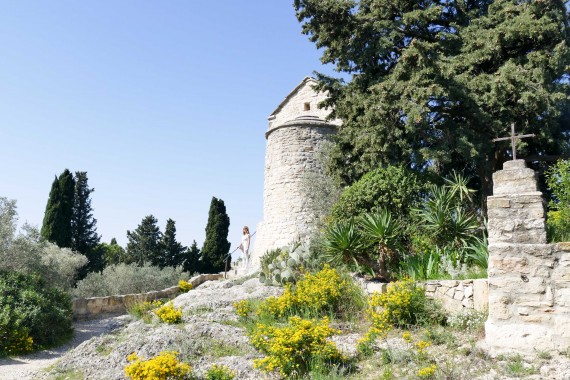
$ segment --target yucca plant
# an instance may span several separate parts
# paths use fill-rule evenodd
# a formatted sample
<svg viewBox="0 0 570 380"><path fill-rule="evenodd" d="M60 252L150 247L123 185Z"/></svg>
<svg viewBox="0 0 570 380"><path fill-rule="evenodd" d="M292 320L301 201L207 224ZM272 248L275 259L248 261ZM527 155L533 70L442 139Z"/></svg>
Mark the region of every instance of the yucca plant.
<svg viewBox="0 0 570 380"><path fill-rule="evenodd" d="M391 213L386 209L380 209L373 213L365 213L359 220L359 225L362 230L365 237L373 244L377 251L378 276L389 282L390 276L388 269L389 264L397 259L399 242L401 234L401 229L398 221L392 218Z"/></svg>
<svg viewBox="0 0 570 380"><path fill-rule="evenodd" d="M359 260L359 256L364 248L364 239L353 221L347 222L335 222L326 229L323 241L324 255L324 260L334 266L339 266L345 264L356 267L360 269L361 264Z"/></svg>
<svg viewBox="0 0 570 380"><path fill-rule="evenodd" d="M475 214L469 209L464 207L452 191L446 187L439 187L433 186L431 195L424 204L424 208L417 210L417 214L425 230L433 236L438 246L453 246L458 247L471 240L476 232L480 225Z"/></svg>
<svg viewBox="0 0 570 380"><path fill-rule="evenodd" d="M469 188L468 184L471 178L464 175L454 170L450 173L450 178L445 178L444 180L446 184L445 185L449 190L453 197L459 197L460 203L468 202L472 204L474 195L476 192L476 190Z"/></svg>
<svg viewBox="0 0 570 380"><path fill-rule="evenodd" d="M482 238L475 238L474 242L467 246L466 248L468 252L467 257L468 262L482 269L488 269L488 258L489 258L487 237L484 234Z"/></svg>

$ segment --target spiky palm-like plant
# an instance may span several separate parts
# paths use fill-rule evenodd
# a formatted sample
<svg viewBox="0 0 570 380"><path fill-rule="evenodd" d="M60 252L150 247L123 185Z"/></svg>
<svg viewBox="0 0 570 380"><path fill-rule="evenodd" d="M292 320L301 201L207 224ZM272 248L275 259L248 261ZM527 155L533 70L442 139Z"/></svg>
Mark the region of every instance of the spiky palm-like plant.
<svg viewBox="0 0 570 380"><path fill-rule="evenodd" d="M347 222L336 222L329 226L325 232L323 241L324 255L324 260L335 266L345 264L352 266L360 267L359 255L360 255L364 246L363 238L353 221Z"/></svg>
<svg viewBox="0 0 570 380"><path fill-rule="evenodd" d="M386 280L390 280L390 275L388 269L389 264L397 259L397 250L401 234L399 222L395 219L393 219L391 213L386 209L380 209L373 213L365 213L359 220L359 224L366 238L373 243L377 250L378 276Z"/></svg>

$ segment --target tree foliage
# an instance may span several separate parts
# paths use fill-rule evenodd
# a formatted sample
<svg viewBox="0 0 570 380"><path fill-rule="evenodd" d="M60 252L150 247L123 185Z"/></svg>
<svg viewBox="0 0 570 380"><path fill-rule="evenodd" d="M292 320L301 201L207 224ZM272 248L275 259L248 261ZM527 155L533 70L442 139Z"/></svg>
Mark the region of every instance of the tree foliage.
<svg viewBox="0 0 570 380"><path fill-rule="evenodd" d="M185 258L186 247L176 240L176 230L175 221L168 218L165 230L160 243L162 250L162 255L159 259L158 266L162 268L167 266L176 267L183 265Z"/></svg>
<svg viewBox="0 0 570 380"><path fill-rule="evenodd" d="M161 249L160 242L162 235L157 224L158 220L152 215L145 216L140 224L133 232L127 230L127 235L128 241L126 253L127 255L127 263L135 263L141 266L147 263L156 263L161 255Z"/></svg>
<svg viewBox="0 0 570 380"><path fill-rule="evenodd" d="M75 186L75 181L71 172L67 168L59 177L54 179L47 204L40 236L46 240L56 244L60 247L72 248L72 221L74 204Z"/></svg>
<svg viewBox="0 0 570 380"><path fill-rule="evenodd" d="M566 160L561 160L552 166L547 174L547 183L548 189L553 193L553 198L550 202L547 223L547 231L549 236L549 240L554 241L570 241L570 161Z"/></svg>
<svg viewBox="0 0 570 380"><path fill-rule="evenodd" d="M216 273L224 270L224 260L228 255L231 244L227 239L229 231L230 219L226 212L226 208L223 200L213 197L211 203L209 211L209 215L206 228L206 236L201 253L202 269L204 273Z"/></svg>
<svg viewBox="0 0 570 380"><path fill-rule="evenodd" d="M118 264L127 262L127 258L125 249L118 244L116 239L112 238L110 244L104 243L99 244L98 249L102 250L102 254L105 264L105 266Z"/></svg>
<svg viewBox="0 0 570 380"><path fill-rule="evenodd" d="M200 250L197 246L195 239L191 246L187 249L185 253L185 257L183 265L184 271L190 273L200 273L201 271Z"/></svg>
<svg viewBox="0 0 570 380"><path fill-rule="evenodd" d="M34 275L38 275L52 286L68 291L76 281L78 270L87 263L87 257L74 252L68 248L62 248L41 238L40 233L37 228L26 224L22 227L21 231L17 231L17 214L15 201L0 197L0 270Z"/></svg>
<svg viewBox="0 0 570 380"><path fill-rule="evenodd" d="M180 279L188 280L188 275L182 271L182 267L174 268L170 267L160 268L146 264L142 266L134 264L126 264L122 263L117 265L111 265L107 267L101 272L97 272L89 273L86 278L78 282L77 286L72 292L74 297L88 297L107 296L121 294L132 294L160 290L177 285Z"/></svg>
<svg viewBox="0 0 570 380"><path fill-rule="evenodd" d="M335 107L331 117L343 119L331 160L331 169L346 184L352 183L379 165L400 163L418 170L431 169L443 175L456 168L478 177L484 190L490 190L491 173L512 155L506 143L493 144L492 139L506 134L511 123L516 123L518 132L536 134L537 138L519 142L518 147L524 155L558 154L567 148L566 134L570 126L562 123L563 112L569 105L570 35L567 10L564 1L475 0L471 1L315 0L294 0L297 17L303 24L303 32L323 51L322 62L336 65L336 70L353 76L347 84L340 78L318 75L321 82L319 90L329 90L330 98L324 105Z"/></svg>
<svg viewBox="0 0 570 380"><path fill-rule="evenodd" d="M18 347L18 340L27 337L32 338L34 349L49 347L62 342L72 336L72 306L70 296L61 290L50 287L47 282L38 276L0 270L0 357L10 353L10 347Z"/></svg>
<svg viewBox="0 0 570 380"><path fill-rule="evenodd" d="M335 220L346 221L378 208L385 208L395 215L400 215L405 218L410 213L411 209L418 206L427 191L426 180L419 174L402 166L387 166L389 167L375 169L364 176L343 191L338 201L333 205L332 214Z"/></svg>
<svg viewBox="0 0 570 380"><path fill-rule="evenodd" d="M87 256L89 262L81 275L81 279L89 272L103 270L104 264L103 251L97 248L100 241L100 235L97 234L96 220L93 216L93 208L92 210L90 195L94 190L88 186L87 172L75 172L75 186L74 203L72 221L72 249Z"/></svg>

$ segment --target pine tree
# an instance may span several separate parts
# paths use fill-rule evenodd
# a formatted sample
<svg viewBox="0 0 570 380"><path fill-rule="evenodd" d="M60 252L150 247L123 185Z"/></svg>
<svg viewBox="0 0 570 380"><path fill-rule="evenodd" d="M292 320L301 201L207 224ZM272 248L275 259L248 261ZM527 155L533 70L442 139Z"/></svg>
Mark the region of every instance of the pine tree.
<svg viewBox="0 0 570 380"><path fill-rule="evenodd" d="M161 233L157 224L158 222L156 218L152 215L145 216L141 223L133 232L127 230L127 235L128 241L126 254L128 263L135 263L141 266L147 263L152 263L156 261L156 258L161 256L161 247L160 243L161 239Z"/></svg>
<svg viewBox="0 0 570 380"><path fill-rule="evenodd" d="M89 262L80 274L80 278L84 278L87 273L102 270L104 266L103 249L97 249L101 237L97 234L96 227L97 220L93 217L91 203L90 194L95 190L89 188L88 183L87 172L75 172L75 192L72 222L72 249L87 256Z"/></svg>
<svg viewBox="0 0 570 380"><path fill-rule="evenodd" d="M229 229L230 221L226 211L225 205L223 200L213 197L211 203L208 220L206 228L206 238L202 250L202 254L201 258L203 267L201 268L204 273L216 273L224 270L224 261L228 255L231 243L227 240Z"/></svg>
<svg viewBox="0 0 570 380"><path fill-rule="evenodd" d="M327 90L331 97L324 104L333 108L332 117L342 119L329 169L345 184L351 184L373 169L391 164L404 164L416 170L429 170L444 174L456 169L477 177L484 194L491 190L491 173L512 156L508 144L493 144L492 139L506 134L514 122L519 133L534 133L538 137L519 142L522 155L560 154L568 145L569 124L562 121L562 114L569 104L570 33L568 12L563 1L482 0L451 2L429 0L420 2L384 0L294 0L297 17L303 24L303 30L322 52L321 62L335 64L338 71L352 76L351 81L320 75L320 90Z"/></svg>
<svg viewBox="0 0 570 380"><path fill-rule="evenodd" d="M63 173L57 178L53 182L46 208L41 233L42 238L59 246L68 248L72 247L72 222L74 202L75 186L75 182L72 173L66 168Z"/></svg>
<svg viewBox="0 0 570 380"><path fill-rule="evenodd" d="M165 230L161 240L162 255L156 264L162 268L166 266L176 267L182 265L183 265L186 248L181 243L176 240L176 232L175 221L168 218Z"/></svg>
<svg viewBox="0 0 570 380"><path fill-rule="evenodd" d="M200 255L200 251L195 240L194 240L192 244L185 252L185 256L183 264L183 268L185 272L194 273L202 273L201 266Z"/></svg>

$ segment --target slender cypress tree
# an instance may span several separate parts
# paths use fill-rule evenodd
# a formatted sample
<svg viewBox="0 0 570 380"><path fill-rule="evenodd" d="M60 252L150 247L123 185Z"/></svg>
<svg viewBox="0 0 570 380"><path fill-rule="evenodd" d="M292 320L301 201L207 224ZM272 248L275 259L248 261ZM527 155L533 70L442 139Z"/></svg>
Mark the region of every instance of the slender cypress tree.
<svg viewBox="0 0 570 380"><path fill-rule="evenodd" d="M176 267L182 265L184 261L186 248L181 243L176 240L176 230L175 221L168 218L165 230L161 240L162 256L157 264L162 268L166 266Z"/></svg>
<svg viewBox="0 0 570 380"><path fill-rule="evenodd" d="M202 250L202 268L204 273L216 273L224 270L224 260L228 254L231 244L227 239L229 230L230 220L226 212L226 208L223 200L213 197L209 211L209 216L206 228L206 238Z"/></svg>
<svg viewBox="0 0 570 380"><path fill-rule="evenodd" d="M194 240L192 244L185 252L185 258L183 263L183 267L185 272L194 273L201 273L200 251L195 240Z"/></svg>
<svg viewBox="0 0 570 380"><path fill-rule="evenodd" d="M93 216L90 195L94 190L89 188L88 183L87 172L75 172L75 192L72 222L72 249L87 256L89 262L86 266L81 274L85 275L89 272L102 270L104 266L103 250L96 249L100 241L100 237L97 233L96 226L97 221Z"/></svg>
<svg viewBox="0 0 570 380"><path fill-rule="evenodd" d="M133 232L127 231L128 244L127 245L127 262L134 263L141 266L147 263L156 263L156 257L161 257L161 233L157 224L158 222L156 218L152 215L148 215L143 219L141 223Z"/></svg>
<svg viewBox="0 0 570 380"><path fill-rule="evenodd" d="M66 168L63 173L57 178L53 182L46 208L41 233L42 238L53 243L61 247L72 248L72 223L75 188L75 182L72 173Z"/></svg>

